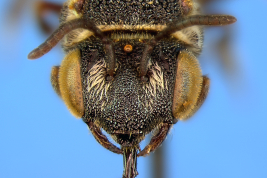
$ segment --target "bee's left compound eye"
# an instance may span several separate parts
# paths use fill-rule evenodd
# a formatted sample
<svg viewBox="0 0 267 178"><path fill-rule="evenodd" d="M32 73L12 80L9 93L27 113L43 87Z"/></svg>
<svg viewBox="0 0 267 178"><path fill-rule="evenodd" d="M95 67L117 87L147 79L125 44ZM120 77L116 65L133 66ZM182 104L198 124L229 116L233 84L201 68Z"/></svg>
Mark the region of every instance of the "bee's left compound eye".
<svg viewBox="0 0 267 178"><path fill-rule="evenodd" d="M203 103L207 95L209 88L209 80L207 77L203 76L197 59L194 55L187 51L183 49L178 56L178 62L176 72L176 76L174 90L173 101L172 112L174 117L181 120L186 119L193 115Z"/></svg>
<svg viewBox="0 0 267 178"><path fill-rule="evenodd" d="M80 57L80 52L78 49L68 53L64 60L63 60L61 65L59 69L56 67L52 68L51 79L52 85L54 89L61 97L67 106L70 111L75 117L80 118L83 116L84 112L84 108L82 91L82 87L80 69L80 63L81 55Z"/></svg>

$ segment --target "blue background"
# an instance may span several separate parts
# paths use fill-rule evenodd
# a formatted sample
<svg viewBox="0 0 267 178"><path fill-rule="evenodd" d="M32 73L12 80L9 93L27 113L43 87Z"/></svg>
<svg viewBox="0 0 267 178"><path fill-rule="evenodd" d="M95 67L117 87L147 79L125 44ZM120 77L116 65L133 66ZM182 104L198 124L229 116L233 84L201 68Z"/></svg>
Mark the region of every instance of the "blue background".
<svg viewBox="0 0 267 178"><path fill-rule="evenodd" d="M166 177L174 178L235 178L239 177L246 178L256 177L261 178L267 177L267 104L266 60L267 28L267 2L263 0L231 0L212 4L209 8L209 13L230 14L238 19L237 23L226 28L216 27L206 29L203 54L199 58L203 69L203 73L208 75L211 80L210 92L206 101L202 107L192 118L185 122L178 122L173 128L164 143L167 151L165 164L168 168ZM108 177L117 178L121 177L123 169L122 156L111 153L98 144L88 130L86 125L80 120L74 118L69 112L62 101L55 94L50 83L50 73L52 66L59 65L63 57L63 53L59 45L46 55L38 60L32 61L27 59L28 53L48 37L40 32L31 9L32 1L28 1L20 16L15 22L7 15L13 2L2 0L0 8L0 101L0 177L6 178L25 177L63 177L67 178L80 177ZM232 35L229 47L235 60L230 65L235 66L232 73L223 68L217 53L216 45L226 30L230 30ZM138 160L139 178L151 176L151 155Z"/></svg>

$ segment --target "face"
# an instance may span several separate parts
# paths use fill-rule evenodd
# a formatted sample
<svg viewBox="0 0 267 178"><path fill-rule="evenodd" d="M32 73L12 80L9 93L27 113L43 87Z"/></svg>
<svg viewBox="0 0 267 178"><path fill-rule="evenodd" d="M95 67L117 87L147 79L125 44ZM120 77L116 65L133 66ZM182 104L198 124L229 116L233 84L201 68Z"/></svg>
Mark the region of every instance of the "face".
<svg viewBox="0 0 267 178"><path fill-rule="evenodd" d="M137 157L146 155L153 151L162 143L172 126L179 120L187 119L197 111L204 101L207 95L209 87L209 79L202 74L197 58L202 49L203 37L203 32L200 25L227 25L236 21L235 17L223 15L200 15L198 4L191 0L182 0L171 2L151 1L147 2L133 1L105 1L69 0L62 6L61 25L48 40L30 53L28 57L32 59L40 57L46 53L62 39L62 45L66 55L60 67L53 67L51 77L51 83L58 95L62 98L72 114L77 117L83 119L98 142L103 146L114 153L123 154L124 159L124 177L133 177L137 176L136 163ZM142 151L138 145L152 130L156 133L149 143ZM119 148L112 144L102 132L101 129L105 130L122 148Z"/></svg>

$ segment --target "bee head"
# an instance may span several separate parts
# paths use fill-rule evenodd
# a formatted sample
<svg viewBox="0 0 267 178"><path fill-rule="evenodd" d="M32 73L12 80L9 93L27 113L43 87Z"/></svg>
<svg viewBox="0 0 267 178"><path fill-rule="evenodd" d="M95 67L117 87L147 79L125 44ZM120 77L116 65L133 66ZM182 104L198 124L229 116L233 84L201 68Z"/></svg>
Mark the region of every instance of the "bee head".
<svg viewBox="0 0 267 178"><path fill-rule="evenodd" d="M74 0L79 6L73 6L77 13L81 12L84 16L79 16L62 24L44 43L30 53L28 57L32 59L40 57L49 51L65 36L65 47L67 54L60 67L53 68L51 78L52 84L56 91L62 98L73 115L82 119L87 123L92 122L110 134L120 145L137 145L148 133L166 123L171 125L179 119L186 119L196 112L203 102L208 92L209 81L207 77L203 77L196 55L201 50L202 36L200 28L195 28L194 25L227 25L236 21L235 17L224 15L200 15L182 16L167 24L145 24L129 25L126 17L125 24L112 25L107 19L104 21L109 25L97 24L90 18L91 14L89 1ZM183 1L182 6L190 7L185 13L191 12L193 7L191 1ZM74 42L73 36L81 41L66 48L67 44ZM116 20L114 16L108 16L101 12L105 18Z"/></svg>
<svg viewBox="0 0 267 178"><path fill-rule="evenodd" d="M203 35L202 25L227 25L237 21L234 17L227 15L199 15L199 7L193 0L159 1L154 0L148 1L112 1L68 0L63 7L61 15L61 25L45 42L29 54L28 59L36 59L47 53L62 39L62 45L66 55L60 67L52 67L51 82L55 91L62 99L70 111L75 117L80 118L87 124L92 134L101 145L114 153L123 154L124 168L124 177L134 177L138 174L136 169L138 156L144 156L155 150L164 140L173 124L180 120L185 120L194 114L204 102L209 89L209 79L203 75L197 58L202 49ZM139 144L147 134L152 132L157 129L148 145L141 151ZM111 136L122 148L119 148L110 142L102 130Z"/></svg>

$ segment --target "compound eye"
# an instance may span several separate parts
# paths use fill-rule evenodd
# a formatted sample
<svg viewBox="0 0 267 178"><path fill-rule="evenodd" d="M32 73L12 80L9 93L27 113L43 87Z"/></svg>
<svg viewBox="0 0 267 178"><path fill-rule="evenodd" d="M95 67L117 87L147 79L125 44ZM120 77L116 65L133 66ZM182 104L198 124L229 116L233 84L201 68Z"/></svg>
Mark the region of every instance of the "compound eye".
<svg viewBox="0 0 267 178"><path fill-rule="evenodd" d="M172 110L173 116L177 119L183 120L186 119L191 116L195 112L197 107L198 107L198 98L199 98L202 87L202 80L203 82L202 74L197 58L192 54L186 50L182 50L178 56L178 62L176 70L176 76L174 89L173 102Z"/></svg>
<svg viewBox="0 0 267 178"><path fill-rule="evenodd" d="M59 77L58 79L60 94L67 107L70 111L75 117L80 118L84 115L84 108L82 90L82 85L80 67L80 61L81 57L80 52L77 48L76 50L69 52L64 59L59 70Z"/></svg>

